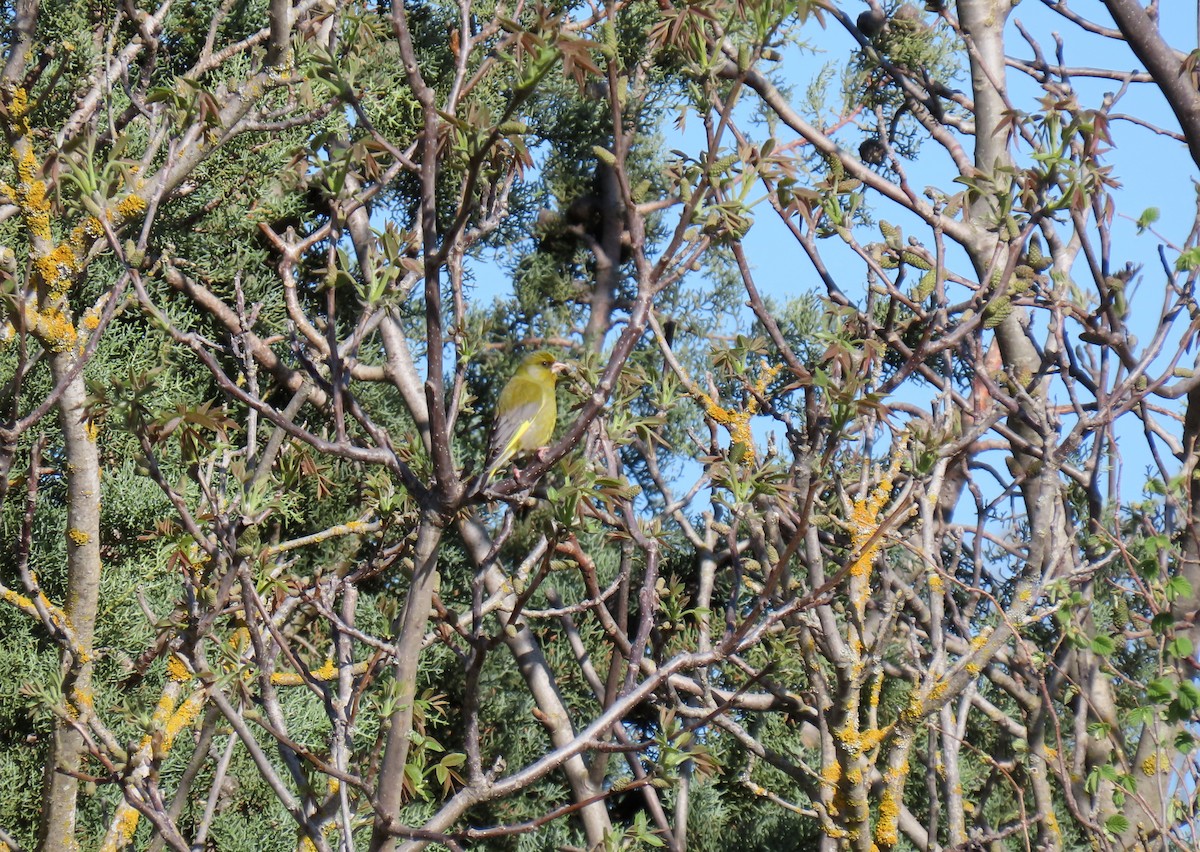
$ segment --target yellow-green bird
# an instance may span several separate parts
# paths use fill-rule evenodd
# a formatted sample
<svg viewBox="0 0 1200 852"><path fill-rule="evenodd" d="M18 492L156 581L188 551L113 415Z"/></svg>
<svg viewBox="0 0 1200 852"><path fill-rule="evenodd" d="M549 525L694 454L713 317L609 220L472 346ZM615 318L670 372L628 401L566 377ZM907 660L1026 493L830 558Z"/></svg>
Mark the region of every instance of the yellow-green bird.
<svg viewBox="0 0 1200 852"><path fill-rule="evenodd" d="M488 482L518 454L529 453L544 447L550 442L557 418L557 403L555 391L558 374L566 370L568 365L556 360L552 352L538 351L526 356L499 396L488 454L490 461L484 479Z"/></svg>

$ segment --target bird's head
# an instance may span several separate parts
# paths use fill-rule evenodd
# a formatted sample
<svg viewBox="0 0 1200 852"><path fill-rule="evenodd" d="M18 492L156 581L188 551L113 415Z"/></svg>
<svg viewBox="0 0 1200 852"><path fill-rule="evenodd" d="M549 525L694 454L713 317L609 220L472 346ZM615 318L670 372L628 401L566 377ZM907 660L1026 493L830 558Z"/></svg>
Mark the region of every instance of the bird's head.
<svg viewBox="0 0 1200 852"><path fill-rule="evenodd" d="M568 365L557 360L551 351L538 351L525 356L520 365L518 372L532 379L547 380L552 384L556 382L559 374L564 372L568 369Z"/></svg>

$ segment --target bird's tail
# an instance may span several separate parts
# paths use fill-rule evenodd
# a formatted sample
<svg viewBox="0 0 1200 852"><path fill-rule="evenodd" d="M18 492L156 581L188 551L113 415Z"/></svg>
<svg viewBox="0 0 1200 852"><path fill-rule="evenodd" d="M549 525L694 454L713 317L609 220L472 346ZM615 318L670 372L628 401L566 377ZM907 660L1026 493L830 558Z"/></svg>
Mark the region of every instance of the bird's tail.
<svg viewBox="0 0 1200 852"><path fill-rule="evenodd" d="M478 493L501 478L500 474L516 454L511 449L507 448L494 458L487 466L473 481L470 489L471 493Z"/></svg>

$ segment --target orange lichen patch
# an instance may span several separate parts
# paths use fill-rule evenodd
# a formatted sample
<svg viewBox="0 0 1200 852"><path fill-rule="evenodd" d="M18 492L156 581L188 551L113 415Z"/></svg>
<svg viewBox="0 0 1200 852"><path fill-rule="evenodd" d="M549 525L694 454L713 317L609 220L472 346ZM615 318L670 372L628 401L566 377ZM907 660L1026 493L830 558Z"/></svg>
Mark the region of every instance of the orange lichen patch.
<svg viewBox="0 0 1200 852"><path fill-rule="evenodd" d="M932 687L929 692L929 702L939 702L941 698L945 696L949 686L948 682L944 680L938 680Z"/></svg>
<svg viewBox="0 0 1200 852"><path fill-rule="evenodd" d="M69 233L69 239L56 243L52 226L52 206L46 181L41 177L41 167L31 142L28 115L31 107L27 91L19 86L11 94L7 108L8 129L14 140L10 152L17 178L15 186L5 185L2 189L20 211L29 236L31 261L44 289L40 293L42 302L34 313L42 318L41 324L29 323L30 327L48 348L56 352L67 352L74 345L78 335L63 311L63 302L72 283L82 271L89 244L104 234L104 223L96 216L85 216ZM115 204L115 213L105 212L105 217L120 223L145 210L147 201L136 193L131 193Z"/></svg>
<svg viewBox="0 0 1200 852"><path fill-rule="evenodd" d="M76 528L69 529L67 534L71 541L77 546L83 546L90 542L91 538L87 532Z"/></svg>
<svg viewBox="0 0 1200 852"><path fill-rule="evenodd" d="M245 627L239 627L231 635L228 643L231 648L237 651L242 651L246 649L250 642L249 630Z"/></svg>
<svg viewBox="0 0 1200 852"><path fill-rule="evenodd" d="M140 815L136 810L131 807L122 815L122 819L118 831L125 845L132 841Z"/></svg>
<svg viewBox="0 0 1200 852"><path fill-rule="evenodd" d="M179 688L177 684L171 682L163 692L152 718L152 726L163 731L155 758L161 759L167 755L177 734L192 723L205 703L205 690L195 690L182 705L175 709ZM139 812L126 802L122 802L119 806L101 847L101 852L115 852L126 847L131 843L139 821ZM142 737L139 749L141 760L148 759L155 744L153 732Z"/></svg>
<svg viewBox="0 0 1200 852"><path fill-rule="evenodd" d="M874 831L874 839L880 845L887 848L893 847L898 842L898 823L901 807L901 797L909 770L909 766L906 755L910 740L897 744L897 748L903 750L903 757L883 773L884 790L879 807L879 820Z"/></svg>
<svg viewBox="0 0 1200 852"><path fill-rule="evenodd" d="M0 587L0 599L17 607L32 617L40 619L39 604L42 611L46 612L51 626L70 631L71 625L65 614L51 602L39 588L37 592L37 604L31 599L6 587ZM83 649L75 648L74 650L81 662L89 662L89 657ZM32 581L36 583L36 575Z"/></svg>
<svg viewBox="0 0 1200 852"><path fill-rule="evenodd" d="M144 211L148 205L145 199L136 193L131 193L120 200L113 207L104 207L104 221L93 215L86 216L72 229L70 242L74 245L76 251L81 254L85 251L89 240L97 239L105 235L104 222L118 226ZM139 187L145 182L138 180Z"/></svg>
<svg viewBox="0 0 1200 852"><path fill-rule="evenodd" d="M192 674L187 667L183 660L177 654L173 654L168 657L166 665L168 677L173 681L180 683L188 682L192 677Z"/></svg>
<svg viewBox="0 0 1200 852"><path fill-rule="evenodd" d="M857 657L861 655L865 649L860 636L855 632L850 636L849 643L850 650L855 657Z"/></svg>
<svg viewBox="0 0 1200 852"><path fill-rule="evenodd" d="M338 670L332 660L327 660L320 668L309 672L309 678L320 681L330 681L336 678L338 674ZM305 683L305 678L298 673L292 672L276 672L271 679L273 684L283 686L297 686ZM366 660L352 665L351 672L355 675L363 674L367 670L368 664Z"/></svg>
<svg viewBox="0 0 1200 852"><path fill-rule="evenodd" d="M866 605L870 592L871 578L874 562L881 549L884 537L880 533L881 520L880 516L891 495L896 477L899 472L904 447L903 442L893 449L892 461L873 490L869 494L857 498L852 505L848 524L851 540L851 563L849 567L849 596L860 623L865 615ZM855 678L861 674L861 666L858 662L862 652L861 643L852 649L855 662Z"/></svg>
<svg viewBox="0 0 1200 852"><path fill-rule="evenodd" d="M130 194L118 202L115 209L118 215L122 221L127 220L137 215L146 210L147 206L146 200L139 195L135 194Z"/></svg>
<svg viewBox="0 0 1200 852"><path fill-rule="evenodd" d="M13 605L16 606L30 615L37 617L38 613L33 601L26 597L8 588L4 588L0 593L0 599Z"/></svg>
<svg viewBox="0 0 1200 852"><path fill-rule="evenodd" d="M38 329L50 349L55 352L63 352L70 351L78 341L78 335L74 326L64 312L55 307L39 313Z"/></svg>
<svg viewBox="0 0 1200 852"><path fill-rule="evenodd" d="M178 689L167 686L161 697L151 718L152 726L162 727L168 722L175 710ZM149 735L143 739L143 745L149 744Z"/></svg>
<svg viewBox="0 0 1200 852"><path fill-rule="evenodd" d="M877 708L880 702L883 682L883 673L881 669L877 674L873 681L871 691L869 698L869 704L871 708Z"/></svg>
<svg viewBox="0 0 1200 852"><path fill-rule="evenodd" d="M730 410L723 407L705 393L702 398L704 408L706 413L713 421L728 428L733 443L742 445L747 447L751 446L751 438L749 426L751 415L750 409L736 410Z"/></svg>
<svg viewBox="0 0 1200 852"><path fill-rule="evenodd" d="M14 129L28 129L28 124L26 120L29 111L28 92L24 87L18 87L13 90L9 107L9 113L13 123Z"/></svg>
<svg viewBox="0 0 1200 852"><path fill-rule="evenodd" d="M25 316L28 326L51 351L58 352L70 351L78 341L78 336L75 328L67 316L59 308L52 307L39 311L30 299L25 305Z"/></svg>
<svg viewBox="0 0 1200 852"><path fill-rule="evenodd" d="M28 127L24 117L25 109L24 90L19 89L14 93L10 108L13 132L19 137L11 150L18 179L17 186L9 188L14 202L21 212L34 245L34 265L46 283L52 298L60 298L69 282L64 282L62 277L71 275L76 265L76 257L68 245L53 247L53 235L51 227L51 206L47 196L47 184L38 176L39 166L27 136Z"/></svg>
<svg viewBox="0 0 1200 852"><path fill-rule="evenodd" d="M204 690L196 690L188 698L172 715L164 727L164 735L162 748L165 753L169 751L178 733L191 725L197 717L204 704L206 696Z"/></svg>
<svg viewBox="0 0 1200 852"><path fill-rule="evenodd" d="M875 835L875 842L887 848L893 847L898 841L898 822L900 811L900 804L890 784L885 791L879 806L879 820L876 826Z"/></svg>
<svg viewBox="0 0 1200 852"><path fill-rule="evenodd" d="M899 722L907 728L915 726L925 714L925 705L926 703L921 690L914 690L908 703L900 713Z"/></svg>
<svg viewBox="0 0 1200 852"><path fill-rule="evenodd" d="M889 467L874 490L869 495L856 499L851 510L850 527L851 539L853 551L857 556L851 567L851 575L869 574L874 559L880 548L880 537L875 535L879 527L879 515L891 495L895 478L899 471L901 456L900 452L896 452Z"/></svg>
<svg viewBox="0 0 1200 852"><path fill-rule="evenodd" d="M97 217L89 215L84 218L72 231L72 241L81 244L88 239L94 239L98 238L104 234L104 228L102 223Z"/></svg>
<svg viewBox="0 0 1200 852"><path fill-rule="evenodd" d="M928 581L931 591L935 594L941 595L944 591L944 582L941 576L935 571L930 571L928 575Z"/></svg>
<svg viewBox="0 0 1200 852"><path fill-rule="evenodd" d="M108 302L109 298L109 294L105 293L97 300L95 304L86 310L81 321L82 327L88 330L94 330L99 326L102 313Z"/></svg>
<svg viewBox="0 0 1200 852"><path fill-rule="evenodd" d="M1056 837L1060 837L1061 835L1059 824L1056 815L1053 810L1049 810L1046 814L1044 820L1047 829Z"/></svg>
<svg viewBox="0 0 1200 852"><path fill-rule="evenodd" d="M64 296L74 275L79 271L80 263L74 246L68 241L59 244L42 256L35 259L35 266L48 287L51 299L56 300Z"/></svg>
<svg viewBox="0 0 1200 852"><path fill-rule="evenodd" d="M842 777L841 768L840 764L836 761L830 761L821 771L822 785L830 790L836 790ZM831 807L831 812L836 813L836 811Z"/></svg>
<svg viewBox="0 0 1200 852"><path fill-rule="evenodd" d="M839 739L850 754L855 755L863 754L872 750L891 732L893 725L889 725L876 729L870 729L859 732L854 724L849 723L835 732Z"/></svg>
<svg viewBox="0 0 1200 852"><path fill-rule="evenodd" d="M733 445L741 445L747 450L753 450L753 444L750 427L750 419L760 411L760 398L765 396L767 387L782 370L782 365L767 365L764 361L761 371L751 386L753 392L749 394L745 407L738 409L728 409L722 406L706 393L700 393L699 397L707 415L715 422L726 427L729 431Z"/></svg>
<svg viewBox="0 0 1200 852"><path fill-rule="evenodd" d="M88 712L94 710L94 693L91 689L85 688L75 688L72 692L72 701L74 705L74 709L80 712Z"/></svg>
<svg viewBox="0 0 1200 852"><path fill-rule="evenodd" d="M972 656L978 653L987 643L992 633L991 627L986 627L970 641L970 653ZM982 669L981 663L976 659L971 659L966 663L965 668L970 674L975 675L979 674Z"/></svg>
<svg viewBox="0 0 1200 852"><path fill-rule="evenodd" d="M121 802L118 808L112 824L101 847L99 852L113 852L126 847L132 842L140 817L140 813L126 802Z"/></svg>
<svg viewBox="0 0 1200 852"><path fill-rule="evenodd" d="M31 234L36 238L47 242L51 240L50 217L50 204L47 198L47 186L38 176L39 166L28 138L29 132L28 114L30 108L27 91L22 87L17 87L12 93L8 107L8 115L11 132L18 139L11 150L18 181L16 186L6 188L16 205L21 209Z"/></svg>
<svg viewBox="0 0 1200 852"><path fill-rule="evenodd" d="M50 222L50 204L47 198L45 182L37 177L37 162L31 149L27 147L18 157L16 167L20 180L16 188L16 196L15 200L24 213L31 233L36 237L49 241L52 237Z"/></svg>

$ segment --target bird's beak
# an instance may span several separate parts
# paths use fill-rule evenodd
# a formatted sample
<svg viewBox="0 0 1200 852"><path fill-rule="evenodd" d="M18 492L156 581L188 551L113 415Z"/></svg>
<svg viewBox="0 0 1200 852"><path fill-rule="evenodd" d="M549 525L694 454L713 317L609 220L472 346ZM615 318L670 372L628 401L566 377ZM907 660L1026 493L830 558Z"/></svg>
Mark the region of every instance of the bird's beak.
<svg viewBox="0 0 1200 852"><path fill-rule="evenodd" d="M550 370L556 375L564 374L570 371L570 365L563 362L556 361L551 365Z"/></svg>

